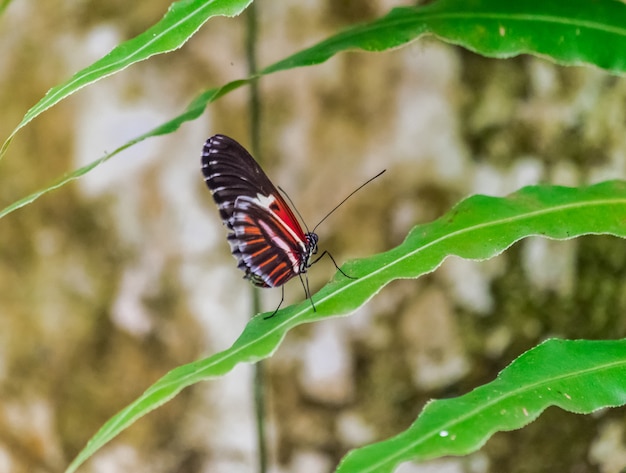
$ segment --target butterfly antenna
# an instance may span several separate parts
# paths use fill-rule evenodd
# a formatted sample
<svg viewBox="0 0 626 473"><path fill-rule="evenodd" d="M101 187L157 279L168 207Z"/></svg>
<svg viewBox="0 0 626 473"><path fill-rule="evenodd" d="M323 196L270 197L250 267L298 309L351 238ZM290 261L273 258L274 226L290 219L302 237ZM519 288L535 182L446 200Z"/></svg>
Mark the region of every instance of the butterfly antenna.
<svg viewBox="0 0 626 473"><path fill-rule="evenodd" d="M292 208L294 209L300 220L303 224L305 228L307 233L309 233L309 230L307 225L294 203L287 193L282 187L278 186L278 188L285 196L291 205Z"/></svg>
<svg viewBox="0 0 626 473"><path fill-rule="evenodd" d="M315 232L315 229L342 205L351 197L357 192L371 182L383 174L386 170L386 169L369 179L352 192L346 197L320 220L317 225L313 228L313 232ZM307 231L308 233L308 228Z"/></svg>

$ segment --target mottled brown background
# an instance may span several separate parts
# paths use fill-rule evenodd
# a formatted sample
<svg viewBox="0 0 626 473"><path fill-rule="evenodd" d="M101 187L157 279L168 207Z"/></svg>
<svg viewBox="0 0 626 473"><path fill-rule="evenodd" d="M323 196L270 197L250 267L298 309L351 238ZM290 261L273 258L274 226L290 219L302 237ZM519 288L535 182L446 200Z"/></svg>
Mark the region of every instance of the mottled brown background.
<svg viewBox="0 0 626 473"><path fill-rule="evenodd" d="M247 322L250 293L228 252L225 234L199 172L199 156L205 137L221 131L248 144L247 89L242 89L211 105L203 117L168 136L152 139L128 150L81 179L4 218L0 223L0 473L60 472L102 424L168 370L230 346ZM524 185L542 182L577 185L626 176L626 81L591 68L563 68L533 57L493 61L426 37L405 48L379 54L345 53L320 66L276 74L262 79L262 156L269 175L287 190L311 226L345 194L383 167L389 171L319 228L322 248L331 250L338 261L382 251L399 243L413 225L437 218L462 197L475 193L506 195ZM272 472L330 472L350 447L392 435L409 425L429 398L460 395L491 379L514 358L547 337L614 338L626 336L626 247L621 239L590 237L562 243L529 238L490 262L450 260L426 278L393 283L355 315L293 330L267 365ZM0 208L7 205L181 112L197 92L245 76L244 19L213 19L182 50L146 61L85 89L37 118L18 134L0 165ZM161 18L168 1L14 0L0 20L0 140L4 139L45 92ZM241 367L221 380L196 385L142 420L104 448L81 472L251 472L256 470L250 367ZM401 472L617 472L626 465L623 408L581 417L552 408L523 431L496 434L480 451L465 458L449 458L422 465L403 465ZM257 2L260 18L259 62L262 67L327 36L346 25L380 16L401 1L267 0ZM318 288L333 274L330 262L312 269L312 283ZM275 308L280 291L264 292L265 308ZM296 281L287 290L292 301L303 297Z"/></svg>

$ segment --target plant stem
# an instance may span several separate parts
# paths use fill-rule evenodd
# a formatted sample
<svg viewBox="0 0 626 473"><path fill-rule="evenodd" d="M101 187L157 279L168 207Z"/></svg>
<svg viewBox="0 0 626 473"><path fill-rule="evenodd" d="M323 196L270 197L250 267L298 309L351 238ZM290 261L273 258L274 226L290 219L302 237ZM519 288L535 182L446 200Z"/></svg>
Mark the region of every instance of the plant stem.
<svg viewBox="0 0 626 473"><path fill-rule="evenodd" d="M260 360L254 367L254 398L256 418L259 473L267 473L267 450L265 424L265 388L264 365ZM254 79L250 84L250 90L248 110L250 119L250 146L253 156L260 160L260 105L258 81ZM249 74L254 75L257 70L256 52L257 32L257 17L256 2L252 2L246 12L247 27L246 46L246 52ZM261 312L259 289L252 286L252 315Z"/></svg>

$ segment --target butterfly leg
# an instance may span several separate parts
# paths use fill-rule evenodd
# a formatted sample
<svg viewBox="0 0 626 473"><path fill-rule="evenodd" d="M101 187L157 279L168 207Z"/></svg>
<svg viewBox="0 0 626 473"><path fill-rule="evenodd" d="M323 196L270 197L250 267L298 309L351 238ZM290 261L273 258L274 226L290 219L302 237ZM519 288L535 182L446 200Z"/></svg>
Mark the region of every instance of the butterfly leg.
<svg viewBox="0 0 626 473"><path fill-rule="evenodd" d="M310 302L314 312L316 312L316 308L311 296L309 285L308 275L305 272L305 278L303 281L301 273L298 273L299 277L303 287L305 294L305 296Z"/></svg>
<svg viewBox="0 0 626 473"><path fill-rule="evenodd" d="M280 287L282 291L281 300L279 304L275 310L271 315L264 317L265 320L272 318L277 312L281 306L284 300L284 285Z"/></svg>
<svg viewBox="0 0 626 473"><path fill-rule="evenodd" d="M333 263L336 269L344 276L349 279L355 280L359 278L350 276L343 271L337 264L332 254L325 250L321 255L311 262L309 266L311 266L317 262L322 258L327 255L329 256Z"/></svg>

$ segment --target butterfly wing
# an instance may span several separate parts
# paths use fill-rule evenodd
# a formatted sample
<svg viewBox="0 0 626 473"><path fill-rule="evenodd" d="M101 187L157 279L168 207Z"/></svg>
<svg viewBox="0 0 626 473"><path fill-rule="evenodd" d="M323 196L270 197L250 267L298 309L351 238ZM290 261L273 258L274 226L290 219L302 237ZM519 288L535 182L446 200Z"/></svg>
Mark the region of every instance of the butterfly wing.
<svg viewBox="0 0 626 473"><path fill-rule="evenodd" d="M224 135L215 135L206 141L202 155L202 169L205 180L219 209L223 222L230 230L228 237L232 252L238 262L238 267L245 272L245 276L254 284L261 287L274 287L282 285L301 271L302 263L308 256L307 239L292 211L263 171L253 158L239 143Z"/></svg>

